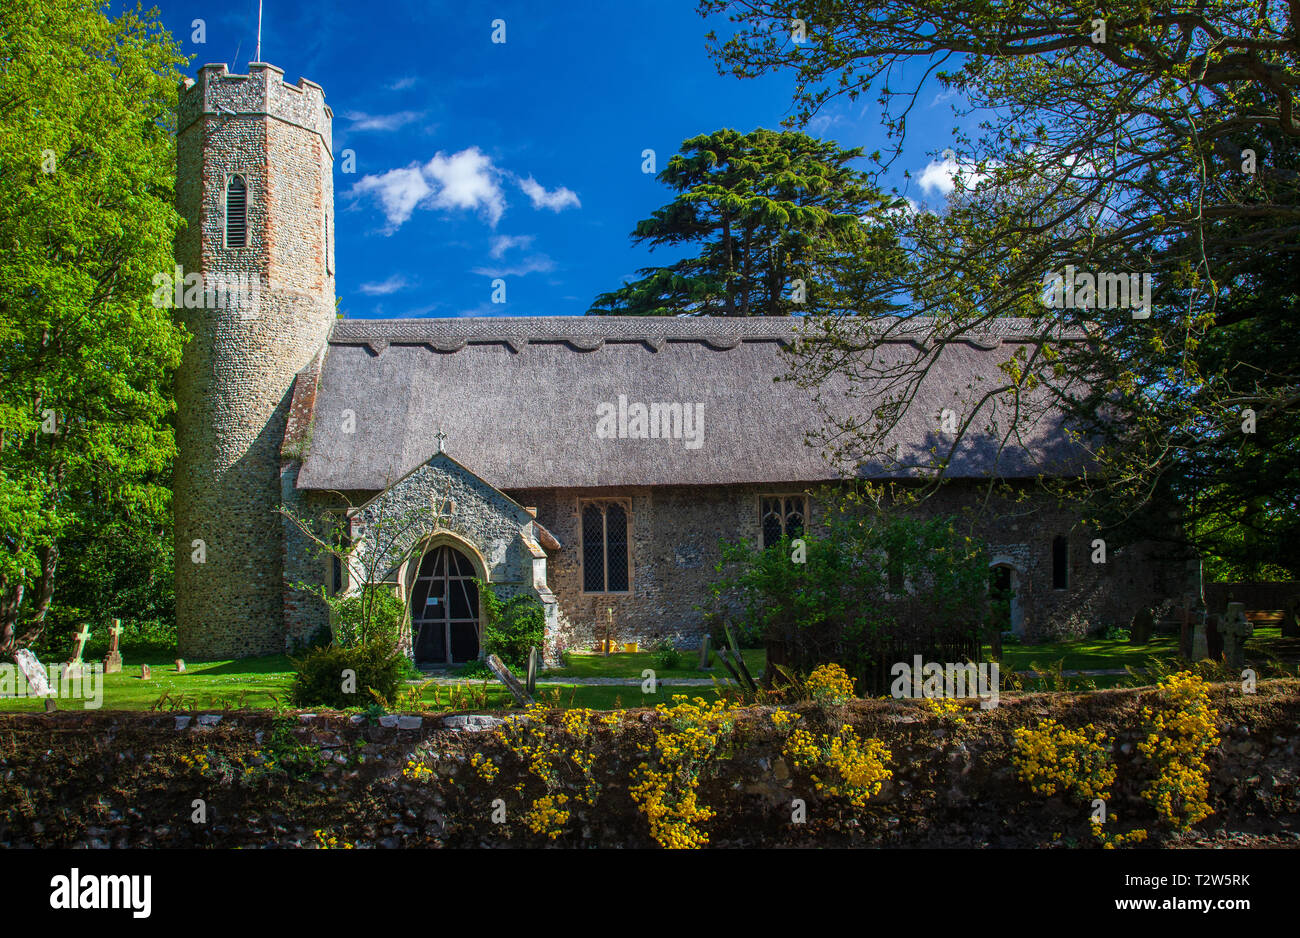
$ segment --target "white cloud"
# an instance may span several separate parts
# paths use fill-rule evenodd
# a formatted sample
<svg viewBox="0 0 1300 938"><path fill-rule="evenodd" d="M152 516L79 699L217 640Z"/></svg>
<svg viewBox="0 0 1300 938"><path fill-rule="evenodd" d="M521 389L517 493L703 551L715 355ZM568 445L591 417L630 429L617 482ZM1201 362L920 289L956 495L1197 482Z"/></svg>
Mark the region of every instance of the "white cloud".
<svg viewBox="0 0 1300 938"><path fill-rule="evenodd" d="M518 183L520 187L530 199L535 209L547 208L553 211L558 212L568 207L582 207L578 197L572 190L562 186L549 192L530 175L525 179L519 179Z"/></svg>
<svg viewBox="0 0 1300 938"><path fill-rule="evenodd" d="M433 198L433 206L441 208L478 210L488 217L491 225L495 226L505 209L505 199L497 180L499 173L489 157L474 146L448 157L438 152L424 168L424 172L441 186Z"/></svg>
<svg viewBox="0 0 1300 938"><path fill-rule="evenodd" d="M405 90L415 85L417 78L408 76L401 78L386 86L387 90L398 91Z"/></svg>
<svg viewBox="0 0 1300 938"><path fill-rule="evenodd" d="M524 276L531 273L546 273L555 269L555 262L544 253L527 257L518 264L510 267L481 267L473 268L471 272L477 275L491 277Z"/></svg>
<svg viewBox="0 0 1300 938"><path fill-rule="evenodd" d="M526 248L534 241L534 236L528 235L511 236L507 235L500 235L492 239L489 253L491 258L500 259L509 250L513 248Z"/></svg>
<svg viewBox="0 0 1300 938"><path fill-rule="evenodd" d="M364 176L351 189L353 196L372 195L381 203L388 224L386 233L390 234L407 221L416 208L455 210L478 210L494 227L507 206L498 179L500 173L489 158L475 146L448 156L440 151L425 165L414 164L378 175Z"/></svg>
<svg viewBox="0 0 1300 938"><path fill-rule="evenodd" d="M919 174L918 183L926 194L938 193L947 197L955 188L959 182L966 191L973 191L982 182L989 178L988 174L977 171L974 163L958 163L955 159L946 158L941 161L931 161Z"/></svg>
<svg viewBox="0 0 1300 938"><path fill-rule="evenodd" d="M396 130L419 119L423 116L423 112L404 111L383 115L373 115L357 111L349 111L343 115L352 122L350 129L354 131L376 131L383 132Z"/></svg>
<svg viewBox="0 0 1300 938"><path fill-rule="evenodd" d="M372 194L380 201L388 223L388 233L394 231L408 220L416 206L430 197L434 193L420 168L414 164L405 168L392 170L380 175L366 175L353 186L352 195Z"/></svg>
<svg viewBox="0 0 1300 938"><path fill-rule="evenodd" d="M399 274L394 274L382 282L361 284L358 289L364 294L370 296L379 296L388 295L405 289L410 285L406 278Z"/></svg>

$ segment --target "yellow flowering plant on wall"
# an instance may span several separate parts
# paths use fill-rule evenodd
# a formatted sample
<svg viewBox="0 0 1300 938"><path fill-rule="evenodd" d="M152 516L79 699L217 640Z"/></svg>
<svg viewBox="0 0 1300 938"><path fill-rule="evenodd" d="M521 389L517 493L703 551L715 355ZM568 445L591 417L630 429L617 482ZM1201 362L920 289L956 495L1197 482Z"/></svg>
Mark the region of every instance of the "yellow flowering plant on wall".
<svg viewBox="0 0 1300 938"><path fill-rule="evenodd" d="M822 706L841 706L854 698L853 681L843 667L834 663L828 663L814 669L805 682L805 686L812 700Z"/></svg>
<svg viewBox="0 0 1300 938"><path fill-rule="evenodd" d="M698 787L721 745L730 737L734 723L733 708L723 699L709 703L702 698L687 699L686 695L673 695L671 705L660 704L656 707L659 717L651 740L640 744L644 759L631 774L630 795L648 820L651 837L664 848L695 848L708 844L708 834L699 826L715 816L715 811L698 802Z"/></svg>
<svg viewBox="0 0 1300 938"><path fill-rule="evenodd" d="M1142 790L1142 797L1153 806L1161 820L1175 830L1184 831L1213 813L1208 803L1209 771L1205 756L1220 740L1216 726L1217 711L1209 706L1208 688L1203 678L1185 670L1162 679L1157 690L1158 702L1155 707L1143 707L1142 715L1147 735L1137 750L1156 767L1156 777Z"/></svg>
<svg viewBox="0 0 1300 938"><path fill-rule="evenodd" d="M1085 801L1106 797L1116 775L1110 754L1111 742L1105 734L1090 724L1080 729L1070 729L1048 718L1035 728L1019 727L1014 730L1015 748L1012 761L1021 780L1027 783L1034 793L1050 796L1058 793Z"/></svg>
<svg viewBox="0 0 1300 938"><path fill-rule="evenodd" d="M531 800L523 816L524 825L533 833L555 840L563 833L571 817L570 803L594 805L600 789L594 773L596 755L592 742L597 724L616 725L618 715L602 715L588 708L576 708L562 712L560 728L550 727L547 721L550 709L546 704L533 703L522 714L508 718L496 735L542 785L543 793ZM485 782L493 782L501 769L489 758L477 754L471 761ZM527 779L521 779L514 787L515 793L523 797Z"/></svg>
<svg viewBox="0 0 1300 938"><path fill-rule="evenodd" d="M1037 794L1051 796L1059 793L1090 805L1098 799L1104 804L1110 799L1110 789L1117 776L1111 753L1114 741L1090 723L1080 729L1070 729L1048 718L1034 728L1022 727L1016 728L1012 762L1020 778ZM1148 833L1140 828L1122 835L1105 831L1105 823L1118 817L1113 814L1105 814L1105 819L1094 814L1090 819L1091 834L1105 848L1110 849L1144 841Z"/></svg>
<svg viewBox="0 0 1300 938"><path fill-rule="evenodd" d="M817 735L798 727L788 736L782 753L795 767L808 772L818 792L828 796L842 798L855 807L864 807L868 799L877 794L885 781L893 776L886 764L892 755L879 739L862 740L851 726L845 724L833 735Z"/></svg>

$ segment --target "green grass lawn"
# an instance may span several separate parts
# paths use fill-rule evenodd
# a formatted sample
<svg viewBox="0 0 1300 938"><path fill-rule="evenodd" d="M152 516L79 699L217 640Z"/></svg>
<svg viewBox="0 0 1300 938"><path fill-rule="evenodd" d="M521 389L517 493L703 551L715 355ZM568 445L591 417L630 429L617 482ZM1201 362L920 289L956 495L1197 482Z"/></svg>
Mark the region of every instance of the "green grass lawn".
<svg viewBox="0 0 1300 938"><path fill-rule="evenodd" d="M125 648L125 672L103 677L103 708L124 710L175 709L178 697L187 711L287 706L293 674L288 657L281 655L237 660L189 663L184 674L177 673L173 662L155 654L145 657ZM1004 670L1027 671L1033 661L1047 669L1063 658L1063 670L1096 670L1141 667L1151 658L1171 659L1177 654L1176 637L1160 635L1145 645L1093 638L1039 645L1005 645L1001 664ZM685 652L678 668L658 670L650 653L572 654L567 668L544 672L541 680L590 677L641 679L641 671L652 667L659 679L715 677L724 681L728 674L715 658L713 671L696 671L697 653ZM538 697L561 706L600 709L647 706L668 701L673 693L716 699L713 686L677 688L661 687L657 695L643 695L639 686L579 685L541 686ZM421 698L426 709L507 709L513 702L504 688L494 680L465 679L454 694L449 686L429 685ZM1292 674L1300 657L1300 639L1281 639L1278 626L1259 627L1247 648L1247 661L1257 665L1272 657L1281 659ZM1071 689L1112 687L1130 682L1127 675L1068 679ZM36 698L0 698L0 712L43 712L44 702ZM744 658L755 676L763 668L763 650L744 650ZM80 709L82 701L65 697L57 702L61 710ZM151 664L153 676L149 682L140 679L140 664ZM1045 682L1029 680L1026 689L1041 689Z"/></svg>
<svg viewBox="0 0 1300 938"><path fill-rule="evenodd" d="M167 694L171 702L183 697L184 710L203 710L269 708L288 705L290 686L294 676L288 657L281 655L226 661L187 663L186 673L177 673L173 661L132 659L129 650L123 653L128 663L123 672L103 677L103 709L149 710ZM539 686L538 697L564 708L581 707L600 709L647 706L669 701L669 694L684 693L712 700L717 697L713 687L664 688L654 695L643 695L639 686L566 686ZM494 680L465 679L454 700L451 687L429 685L421 696L429 710L462 709L506 709L514 704L506 689ZM43 712L46 704L38 698L0 698L0 712ZM602 671L592 676L625 676L640 679L640 670L625 661L626 668ZM56 701L61 710L81 709L83 700L64 697ZM153 677L148 682L140 679L140 664L150 663ZM708 676L709 672L661 672L659 676ZM164 702L160 709L175 709L172 703ZM647 657L635 655L619 655L625 659ZM556 676L548 671L547 680Z"/></svg>
<svg viewBox="0 0 1300 938"><path fill-rule="evenodd" d="M1063 670L1092 670L1119 669L1129 665L1137 667L1152 657L1166 658L1177 654L1177 636L1156 635L1147 644L1133 645L1126 641L1092 638L1034 645L1004 645L1001 660L1002 668L1020 671L1031 669L1031 662L1047 667L1064 658Z"/></svg>
<svg viewBox="0 0 1300 938"><path fill-rule="evenodd" d="M654 669L657 678L706 678L715 674L721 681L730 677L725 667L717 658L716 654L711 655L711 671L697 670L698 651L683 651L677 667L669 669L659 669L654 661L654 654L647 652L625 653L613 653L607 656L594 653L569 653L569 667L546 670L540 677L545 680L556 678L624 678L640 680L644 669ZM752 675L757 677L765 664L765 652L761 649L742 649L742 656Z"/></svg>
<svg viewBox="0 0 1300 938"><path fill-rule="evenodd" d="M1004 645L1001 661L1002 667L1021 671L1030 669L1032 661L1047 667L1064 658L1063 670L1092 670L1119 669L1127 666L1140 667L1151 658L1173 659L1178 653L1178 636L1172 635L1155 635L1147 644L1133 645L1126 641L1091 638L1035 645ZM1253 637L1246 644L1247 660L1262 661L1273 655L1287 661L1295 654L1290 640L1282 640L1279 626L1256 627Z"/></svg>

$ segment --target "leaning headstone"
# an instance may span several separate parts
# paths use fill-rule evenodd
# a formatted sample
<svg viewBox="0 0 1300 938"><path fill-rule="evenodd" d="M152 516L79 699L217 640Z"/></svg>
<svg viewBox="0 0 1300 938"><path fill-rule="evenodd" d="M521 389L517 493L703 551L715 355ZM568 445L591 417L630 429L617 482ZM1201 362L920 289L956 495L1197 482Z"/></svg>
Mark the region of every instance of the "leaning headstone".
<svg viewBox="0 0 1300 938"><path fill-rule="evenodd" d="M1132 620L1130 632L1130 644L1147 644L1150 640L1154 625L1154 616L1152 610L1148 607L1143 607L1137 611Z"/></svg>
<svg viewBox="0 0 1300 938"><path fill-rule="evenodd" d="M524 706L533 703L533 699L518 680L495 654L489 654L485 662L489 668L513 696L517 704Z"/></svg>
<svg viewBox="0 0 1300 938"><path fill-rule="evenodd" d="M175 662L175 666L177 673L185 673L186 669L185 663L183 659L178 658Z"/></svg>
<svg viewBox="0 0 1300 938"><path fill-rule="evenodd" d="M1201 661L1209 656L1207 629L1213 627L1218 618L1218 614L1211 614L1196 622L1192 638L1191 661Z"/></svg>
<svg viewBox="0 0 1300 938"><path fill-rule="evenodd" d="M706 633L703 638L700 648L698 670L705 670L709 668L711 639L711 635Z"/></svg>
<svg viewBox="0 0 1300 938"><path fill-rule="evenodd" d="M13 657L16 664L26 680L28 696L39 697L50 697L53 692L49 686L45 669L29 649L24 648L17 651Z"/></svg>
<svg viewBox="0 0 1300 938"><path fill-rule="evenodd" d="M538 663L538 649L534 646L530 646L527 669L526 691L530 696L535 694Z"/></svg>
<svg viewBox="0 0 1300 938"><path fill-rule="evenodd" d="M147 664L141 665L141 679L146 681L151 679L151 667Z"/></svg>
<svg viewBox="0 0 1300 938"><path fill-rule="evenodd" d="M82 629L74 635L74 643L71 655L67 662L63 665L62 674L63 678L75 677L81 673L83 665L83 656L85 645L91 634L87 625L83 624Z"/></svg>
<svg viewBox="0 0 1300 938"><path fill-rule="evenodd" d="M109 650L103 662L104 674L119 673L122 669L123 661L119 650L120 638L122 631L121 619L113 619L109 630L110 636L110 645Z"/></svg>
<svg viewBox="0 0 1300 938"><path fill-rule="evenodd" d="M1245 615L1245 603L1235 602L1228 604L1226 617L1219 630L1224 640L1224 654L1228 667L1239 672L1245 665L1244 650L1245 643L1253 634L1253 626Z"/></svg>

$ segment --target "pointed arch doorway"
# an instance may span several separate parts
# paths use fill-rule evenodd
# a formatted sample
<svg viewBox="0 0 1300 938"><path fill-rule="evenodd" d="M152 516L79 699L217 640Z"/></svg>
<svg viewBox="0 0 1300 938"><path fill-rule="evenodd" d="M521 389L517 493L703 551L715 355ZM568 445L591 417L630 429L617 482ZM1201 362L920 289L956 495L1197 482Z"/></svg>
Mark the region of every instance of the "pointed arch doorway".
<svg viewBox="0 0 1300 938"><path fill-rule="evenodd" d="M996 628L1000 631L1010 631L1019 636L1023 635L1023 618L1020 594L1021 586L1021 578L1018 569L1006 559L997 559L989 567L989 595L993 605L991 610Z"/></svg>
<svg viewBox="0 0 1300 938"><path fill-rule="evenodd" d="M464 663L479 658L479 598L476 569L469 557L446 543L429 547L422 559L412 586L410 608L412 625L414 658L417 663L438 664Z"/></svg>

